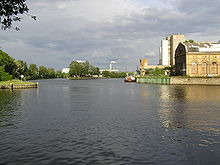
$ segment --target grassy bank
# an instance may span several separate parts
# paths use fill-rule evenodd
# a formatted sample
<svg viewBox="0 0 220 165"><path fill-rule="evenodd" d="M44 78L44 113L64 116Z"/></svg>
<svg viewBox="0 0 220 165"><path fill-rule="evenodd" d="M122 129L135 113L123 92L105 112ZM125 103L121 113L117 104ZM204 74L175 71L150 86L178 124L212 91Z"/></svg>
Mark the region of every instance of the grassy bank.
<svg viewBox="0 0 220 165"><path fill-rule="evenodd" d="M8 81L0 81L0 85L8 85L12 84L16 85L23 84L37 84L34 82L25 81L17 80L10 80Z"/></svg>

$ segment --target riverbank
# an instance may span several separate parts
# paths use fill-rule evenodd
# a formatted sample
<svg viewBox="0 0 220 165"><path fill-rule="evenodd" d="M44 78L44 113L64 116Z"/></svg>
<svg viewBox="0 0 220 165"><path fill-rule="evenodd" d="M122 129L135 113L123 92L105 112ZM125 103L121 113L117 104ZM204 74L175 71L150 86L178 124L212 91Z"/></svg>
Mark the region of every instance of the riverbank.
<svg viewBox="0 0 220 165"><path fill-rule="evenodd" d="M38 88L38 83L36 82L23 81L17 80L11 80L7 81L0 81L0 89L18 89L33 88Z"/></svg>
<svg viewBox="0 0 220 165"><path fill-rule="evenodd" d="M159 84L176 85L220 85L220 79L219 77L215 78L217 77L152 77L148 76L150 77L137 77L136 80L137 83L142 83Z"/></svg>

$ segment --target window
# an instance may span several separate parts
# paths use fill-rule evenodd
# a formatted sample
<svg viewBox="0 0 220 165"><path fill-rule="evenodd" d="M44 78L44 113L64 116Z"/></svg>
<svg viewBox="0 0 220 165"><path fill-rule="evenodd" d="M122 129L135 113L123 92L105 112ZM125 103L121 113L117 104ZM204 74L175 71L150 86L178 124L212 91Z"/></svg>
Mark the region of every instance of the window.
<svg viewBox="0 0 220 165"><path fill-rule="evenodd" d="M207 70L209 70L207 68L208 66L206 62L203 62L201 68L201 73L203 74L207 74Z"/></svg>
<svg viewBox="0 0 220 165"><path fill-rule="evenodd" d="M211 67L211 74L218 74L218 66L216 62L212 62Z"/></svg>
<svg viewBox="0 0 220 165"><path fill-rule="evenodd" d="M191 68L191 73L193 74L197 74L198 72L198 64L194 62L193 61Z"/></svg>

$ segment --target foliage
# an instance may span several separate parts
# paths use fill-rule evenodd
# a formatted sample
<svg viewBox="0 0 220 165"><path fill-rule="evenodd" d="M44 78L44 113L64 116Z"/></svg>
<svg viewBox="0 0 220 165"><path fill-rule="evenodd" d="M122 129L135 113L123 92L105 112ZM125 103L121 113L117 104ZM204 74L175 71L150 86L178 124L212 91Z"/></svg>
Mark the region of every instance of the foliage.
<svg viewBox="0 0 220 165"><path fill-rule="evenodd" d="M124 72L115 72L103 71L102 74L103 77L112 78L122 78L126 77L126 73Z"/></svg>
<svg viewBox="0 0 220 165"><path fill-rule="evenodd" d="M22 75L27 76L28 72L28 67L26 62L19 60L15 61L15 62L17 66L17 71L20 77L21 74Z"/></svg>
<svg viewBox="0 0 220 165"><path fill-rule="evenodd" d="M147 74L148 75L154 76L165 75L165 71L164 70L157 67L154 69L148 69Z"/></svg>
<svg viewBox="0 0 220 165"><path fill-rule="evenodd" d="M14 75L16 74L16 70L17 66L14 59L11 57L6 53L0 50L0 66L2 66L5 72L9 73L10 75Z"/></svg>
<svg viewBox="0 0 220 165"><path fill-rule="evenodd" d="M100 72L99 68L94 66L90 66L89 73L88 71L89 75L99 75L100 73Z"/></svg>
<svg viewBox="0 0 220 165"><path fill-rule="evenodd" d="M70 65L69 67L70 69L69 73L70 77L81 77L82 73L82 65L79 63L75 61L73 61Z"/></svg>
<svg viewBox="0 0 220 165"><path fill-rule="evenodd" d="M31 17L35 20L36 20L36 16L30 15L28 13L29 10L25 2L27 1L25 0L1 0L0 3L0 18L1 28L4 30L11 28L13 22L17 22L21 21L22 17L21 19L20 15L25 14ZM19 30L19 28L17 27L14 29Z"/></svg>
<svg viewBox="0 0 220 165"><path fill-rule="evenodd" d="M80 63L76 61L72 61L70 65L69 66L70 70L69 73L70 77L86 77L94 75L99 75L99 68L94 66L90 64L89 63L88 61L81 63Z"/></svg>
<svg viewBox="0 0 220 165"><path fill-rule="evenodd" d="M185 40L184 43L195 43L195 41L193 40Z"/></svg>
<svg viewBox="0 0 220 165"><path fill-rule="evenodd" d="M38 79L39 77L39 72L37 67L36 64L30 64L28 70L28 75L27 79Z"/></svg>
<svg viewBox="0 0 220 165"><path fill-rule="evenodd" d="M1 65L0 68L0 81L6 81L12 79L12 76L6 72L5 71L3 67Z"/></svg>
<svg viewBox="0 0 220 165"><path fill-rule="evenodd" d="M20 60L16 60L14 59L6 53L0 50L0 81L7 80L9 80L13 78L20 78L21 75L24 75L25 79L38 79L59 78L63 78L64 76L61 71L56 71L52 68L47 68L43 66L40 66L39 68L34 64L30 64L29 67L28 67L26 62Z"/></svg>

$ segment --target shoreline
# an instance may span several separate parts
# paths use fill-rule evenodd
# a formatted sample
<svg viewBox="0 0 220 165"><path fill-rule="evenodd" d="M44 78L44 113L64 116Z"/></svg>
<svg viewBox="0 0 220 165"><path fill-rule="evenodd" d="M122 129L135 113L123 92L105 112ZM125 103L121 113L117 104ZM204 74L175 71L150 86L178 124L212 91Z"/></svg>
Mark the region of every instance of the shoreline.
<svg viewBox="0 0 220 165"><path fill-rule="evenodd" d="M156 84L174 85L216 85L220 85L220 77L137 77L136 80L137 83Z"/></svg>
<svg viewBox="0 0 220 165"><path fill-rule="evenodd" d="M38 88L38 84L39 86L38 82L21 81L19 80L10 80L8 81L0 81L0 89L21 89L34 88Z"/></svg>

